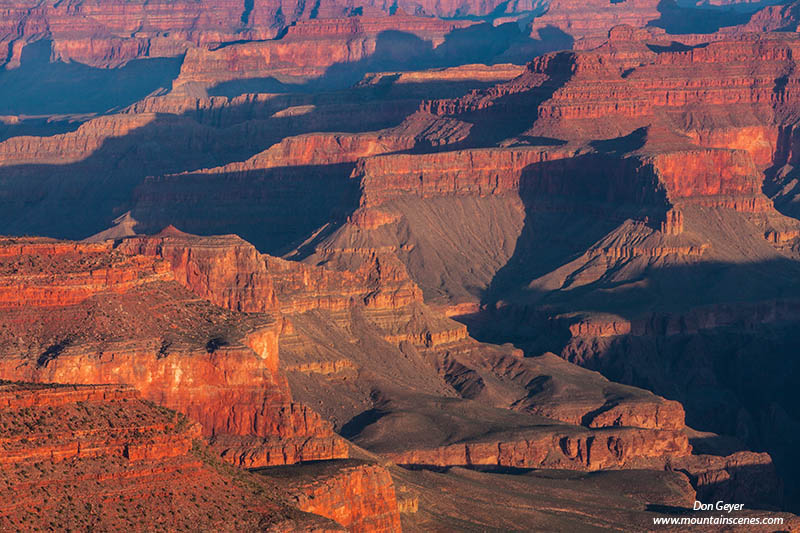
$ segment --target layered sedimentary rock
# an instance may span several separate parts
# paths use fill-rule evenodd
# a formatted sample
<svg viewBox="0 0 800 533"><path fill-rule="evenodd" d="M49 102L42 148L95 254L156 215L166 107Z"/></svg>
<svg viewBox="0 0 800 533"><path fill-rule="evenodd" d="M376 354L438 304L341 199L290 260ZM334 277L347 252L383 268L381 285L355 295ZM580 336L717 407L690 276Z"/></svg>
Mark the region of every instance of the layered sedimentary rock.
<svg viewBox="0 0 800 533"><path fill-rule="evenodd" d="M469 126L459 121L416 112L396 127L369 133L318 133L286 138L246 160L217 167L147 178L135 193L136 205L131 214L140 222L139 231L157 231L169 223L194 233L211 234L233 231L257 245L259 249L271 251L283 249L333 219L340 219L350 214L357 201L357 183L349 178L356 161L360 158L377 154L405 151L418 147L442 146L463 140L469 133Z"/></svg>
<svg viewBox="0 0 800 533"><path fill-rule="evenodd" d="M7 61L14 66L25 43L45 38L53 39L53 59L80 62L101 67L114 67L136 58L179 55L191 46L207 46L244 38L253 39L266 39L274 37L284 23L275 16L281 2L273 4L257 2L248 6L246 2L222 0L208 4L181 2L86 3L63 5L6 2L4 6L4 20L8 28L5 39L10 51Z"/></svg>
<svg viewBox="0 0 800 533"><path fill-rule="evenodd" d="M355 174L362 181L362 207L388 202L383 210L399 215L388 200L407 196L417 198L460 196L519 195L528 209L591 202L599 210L619 216L626 203L650 205L644 212L628 209L626 216L646 221L671 236L681 235L681 204L731 208L748 214L768 239L783 246L793 238L792 221L780 218L761 191L762 172L778 154L788 154L781 127L776 124L795 100L791 75L777 84L775 80L791 67L790 51L797 43L791 36L745 37L718 41L696 48L673 49L659 44L658 39L623 27L612 30L609 42L594 51L551 54L533 61L518 79L458 99L428 102L422 107L435 113L474 123L470 138L481 139L481 131L500 130L492 142L513 147L437 154L386 156L366 159ZM697 251L699 242L662 247ZM532 112L517 119L520 106ZM749 58L756 56L765 58L755 66ZM400 170L399 177L390 176L387 169ZM545 145L534 149L514 145Z"/></svg>
<svg viewBox="0 0 800 533"><path fill-rule="evenodd" d="M359 84L361 86L373 86L385 83L400 84L421 84L432 81L439 82L449 81L488 82L497 83L515 78L524 72L524 66L515 64L491 65L474 64L447 68L414 71L380 72L367 74Z"/></svg>
<svg viewBox="0 0 800 533"><path fill-rule="evenodd" d="M366 306L381 309L396 309L421 300L418 289L408 278L400 264L382 261L380 254L374 254L372 263L363 266L360 271L340 272L289 261L261 254L250 244L235 236L202 237L191 235L170 228L152 237L135 237L124 240L118 250L129 253L160 257L169 261L179 282L195 293L228 308L246 311L280 311L284 313L295 313L318 309L329 311L341 311L356 301Z"/></svg>
<svg viewBox="0 0 800 533"><path fill-rule="evenodd" d="M139 389L145 398L179 410L202 424L204 436L226 434L266 438L273 450L286 446L285 461L303 460L305 452L314 459L345 456L345 452L327 424L308 408L293 404L285 379L278 369L278 337L281 325L271 314L236 314L200 300L176 283L170 264L141 256L132 256L110 248L110 244L81 244L38 239L7 239L3 241L3 285L7 287L1 327L3 356L0 369L3 379L69 383L127 383ZM221 291L213 297L233 307L246 307L249 301L235 291ZM224 269L211 276L212 285L195 285L211 298L211 291L227 283ZM191 279L177 262L174 267L185 284ZM23 306L18 298L28 298ZM246 262L246 252L239 258Z"/></svg>
<svg viewBox="0 0 800 533"><path fill-rule="evenodd" d="M149 114L138 114L140 115L112 116L98 118L81 125L76 131L49 137L13 137L0 143L1 166L10 166L24 164L72 163L86 158L101 147L108 140L130 134L134 130L145 127L153 121L156 116Z"/></svg>
<svg viewBox="0 0 800 533"><path fill-rule="evenodd" d="M473 442L387 455L398 464L444 466L453 465L476 466L499 466L525 468L548 468L590 470L606 469L634 464L636 460L653 458L680 457L689 453L688 443L678 434L662 434L650 432L611 431L601 432L585 437L571 437L557 433L542 439L520 437L506 440L499 436L496 441L484 442Z"/></svg>
<svg viewBox="0 0 800 533"><path fill-rule="evenodd" d="M271 287L282 312L290 314L292 327L284 328L281 344L290 357L296 351L317 351L313 344L319 341L305 329L312 324L302 315L311 311L332 313L333 324L342 324L363 341L382 331L385 340L406 352L405 345L416 346L421 355L434 362L442 379L462 395L503 406L513 404L516 410L537 413L592 428L634 426L645 429L613 436L626 451L618 456L614 465L621 466L645 457L644 448L650 449L655 457L686 454L689 450L686 438L679 433L683 427L683 412L679 405L634 390L617 387L585 371L573 369L551 356L532 365L518 355L467 340L464 328L439 317L421 307L421 296L402 269L393 273L379 255L371 262L358 263L357 254L347 263L341 263L343 256L336 255L340 271L285 261L265 256L241 265L240 276L224 285L213 284L217 292L257 294L259 287ZM170 230L153 237L137 237L124 240L120 250L181 260L172 264L180 271L189 267L198 279L213 279L214 273L230 263L231 251L238 250L241 255L248 245L233 237L197 237ZM550 445L533 445L523 432L523 437L498 437L507 449L494 463L505 466L540 465L529 453L534 449L546 452ZM272 464L274 453L264 449L256 454L227 445L224 438L214 440L214 447L223 449L223 457L243 465ZM303 375L334 375L353 367L353 363L336 365L332 360L330 369L326 372L321 361L316 371L310 363L288 368ZM600 463L587 464L570 451L563 465L575 464L574 468L604 468L612 465L612 459L600 460L601 454L595 450L592 454ZM492 444L472 443L462 450L471 457L482 456L478 448ZM347 311L354 305L363 307L363 319L369 326L360 325L352 311ZM194 289L192 282L180 276L187 287L201 294L208 289L204 284ZM527 389L525 383L541 383L542 379L554 380L555 387L537 385ZM471 464L456 459L457 451L447 449L453 464ZM656 447L669 434L678 443ZM564 437L545 432L544 439L559 441ZM615 391L593 397L589 391L599 391L604 388ZM640 451L633 443L640 440L647 443ZM569 393L574 385L582 394ZM407 452L424 455L433 451ZM444 327L440 334L433 327ZM546 379L542 372L553 372Z"/></svg>
<svg viewBox="0 0 800 533"><path fill-rule="evenodd" d="M177 281L195 293L218 305L235 311L254 312L266 312L275 311L278 305L271 277L267 276L262 265L263 260L255 249L242 241L230 238L218 237L194 240L189 247L186 242L189 236L170 226L158 234L158 239L127 239L120 249L135 254L146 256L156 256L167 260Z"/></svg>
<svg viewBox="0 0 800 533"><path fill-rule="evenodd" d="M547 12L542 16L534 19L531 29L532 35L542 38L553 38L553 33L561 34L572 42L584 40L592 42L603 38L609 29L620 24L626 24L636 27L642 27L660 18L659 2L655 0L628 0L621 2L592 1L579 3L572 0L551 0Z"/></svg>
<svg viewBox="0 0 800 533"><path fill-rule="evenodd" d="M753 15L743 29L747 31L761 32L780 31L796 31L800 17L800 7L797 2L780 2L779 5L765 7Z"/></svg>
<svg viewBox="0 0 800 533"><path fill-rule="evenodd" d="M258 470L259 474L285 483L290 502L302 510L329 518L353 532L393 532L402 530L395 488L392 477L385 467L365 461L345 460Z"/></svg>
<svg viewBox="0 0 800 533"><path fill-rule="evenodd" d="M263 497L265 486L254 489L260 479L244 480L234 476L208 455L198 440L201 428L186 417L143 400L134 388L118 385L96 386L48 385L0 382L0 446L3 450L0 466L0 521L5 529L14 530L47 527L58 529L148 529L159 527L182 529L204 528L224 530L267 529L277 531L289 531L299 527L317 531L336 531L338 526L321 518L303 514L285 504Z"/></svg>
<svg viewBox="0 0 800 533"><path fill-rule="evenodd" d="M497 1L475 3L437 2L402 2L389 6L370 1L352 3L328 1L312 6L290 1L272 0L249 2L241 0L217 0L204 4L185 1L175 2L96 2L51 5L28 1L3 3L3 55L0 62L17 67L22 48L28 43L45 38L53 40L53 58L65 61L76 61L99 67L114 67L136 58L174 56L194 47L211 47L236 41L272 39L297 22L301 32L308 33L304 28L310 25L315 28L309 33L316 34L344 24L357 23L357 15L385 18L391 13L406 11L417 15L446 17L489 14L501 5ZM505 12L526 11L541 3L535 0L522 0L502 5ZM389 22L386 29L402 31L404 27L395 27ZM330 19L319 25L319 19ZM340 17L353 17L349 21Z"/></svg>
<svg viewBox="0 0 800 533"><path fill-rule="evenodd" d="M359 17L301 22L288 28L287 33L277 40L235 43L212 50L197 48L188 51L181 68L181 73L173 85L175 89L189 82L207 87L234 80L271 77L282 81L301 80L321 77L331 66L367 60L374 55L373 61L396 61L401 58L423 54L444 41L444 36L453 30L471 25L466 21L443 21L438 19L408 16L399 12L393 16L376 18Z"/></svg>

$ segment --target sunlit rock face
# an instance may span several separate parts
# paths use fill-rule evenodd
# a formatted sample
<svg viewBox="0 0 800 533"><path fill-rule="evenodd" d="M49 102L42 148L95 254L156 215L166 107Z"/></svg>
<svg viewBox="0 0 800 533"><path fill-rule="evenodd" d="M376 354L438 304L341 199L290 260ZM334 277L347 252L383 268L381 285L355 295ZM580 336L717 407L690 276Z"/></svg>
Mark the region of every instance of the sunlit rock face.
<svg viewBox="0 0 800 533"><path fill-rule="evenodd" d="M187 285L186 264L174 264L141 255L131 255L112 249L112 244L85 244L36 239L8 239L3 241L4 275L3 351L2 374L5 379L39 382L72 383L117 383L133 385L146 399L180 411L200 423L204 436L225 435L254 436L266 440L274 450L269 464L291 463L306 458L322 459L345 456L347 451L332 434L330 426L309 409L293 403L286 381L278 368L278 339L282 323L276 316L263 313L246 315L228 311L197 298L176 282L173 268ZM225 270L219 269L216 288L225 283ZM228 302L233 308L242 303L236 292ZM198 248L194 256L209 261ZM236 248L222 260L236 255Z"/></svg>
<svg viewBox="0 0 800 533"><path fill-rule="evenodd" d="M187 530L185 515L168 510L161 487L175 485L169 504L202 516L192 527L239 530L647 529L654 515L698 500L742 501L754 509L791 509L799 432L793 401L800 225L796 216L798 143L795 4L625 2L319 3L274 2L5 5L1 80L10 95L0 119L0 488L16 492L33 473L48 506L71 510L41 527L84 528L60 494L52 496L53 480L79 479L64 490L79 506L112 499L110 483L139 496L147 508L137 518L120 508L114 518L134 529L161 524ZM0 522L10 527L37 518L15 503L0 507ZM184 489L197 479L199 505Z"/></svg>

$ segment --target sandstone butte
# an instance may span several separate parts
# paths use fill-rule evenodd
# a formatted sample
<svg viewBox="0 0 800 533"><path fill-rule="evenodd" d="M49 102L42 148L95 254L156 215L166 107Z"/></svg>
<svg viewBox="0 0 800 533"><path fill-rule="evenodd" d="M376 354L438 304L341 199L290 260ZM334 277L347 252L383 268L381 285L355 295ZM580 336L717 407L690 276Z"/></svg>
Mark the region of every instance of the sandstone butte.
<svg viewBox="0 0 800 533"><path fill-rule="evenodd" d="M176 530L255 531L398 531L399 521L392 482L386 470L374 464L349 461L331 463L324 472L307 469L304 483L289 483L278 478L250 474L221 462L202 444L200 427L182 415L141 399L136 389L121 385L43 385L3 381L0 385L0 444L3 450L0 519L3 529L14 530L48 527L60 529L145 530L155 527ZM319 486L337 485L320 499Z"/></svg>

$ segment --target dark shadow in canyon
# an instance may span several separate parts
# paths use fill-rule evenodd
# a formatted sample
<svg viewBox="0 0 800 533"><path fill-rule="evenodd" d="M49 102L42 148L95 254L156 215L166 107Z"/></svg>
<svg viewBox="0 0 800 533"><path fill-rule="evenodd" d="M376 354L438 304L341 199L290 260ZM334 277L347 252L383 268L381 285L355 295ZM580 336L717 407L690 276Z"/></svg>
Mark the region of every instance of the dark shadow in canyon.
<svg viewBox="0 0 800 533"><path fill-rule="evenodd" d="M540 40L530 38L514 22L496 26L484 23L453 31L446 35L443 43L434 48L433 43L413 34L394 30L384 31L377 35L375 52L358 61L335 64L327 68L324 74L318 78L307 81L294 83L280 81L274 77L243 79L220 83L208 90L210 95L231 97L254 92L285 93L289 92L306 93L337 90L353 86L363 79L366 74L375 72L414 71L435 68L444 68L477 63L489 64L506 63L524 64L537 55L552 51L571 48L573 39L556 28L546 28L540 31ZM465 88L464 92L490 85L477 83Z"/></svg>
<svg viewBox="0 0 800 533"><path fill-rule="evenodd" d="M357 207L357 184L348 179L354 164L273 169L267 172L239 173L232 188L196 170L243 161L287 137L312 132L360 133L396 126L416 110L423 95L449 94L464 87L460 84L420 83L410 89L363 88L315 95L282 94L266 100L233 104L221 109L194 109L179 115L156 114L151 121L119 137L107 138L84 160L60 164L22 164L0 167L0 233L10 235L32 234L59 238L82 239L108 228L116 217L130 210L140 225L136 231L156 232L168 224L202 234L236 233L254 243L263 252L277 253L295 241L301 241L325 222L344 219ZM181 185L181 178L161 179L157 177L177 173L194 173L185 178L194 186ZM173 193L182 190L198 202L189 206ZM299 106L308 107L300 114L280 112ZM238 194L243 203L236 205L230 200ZM202 194L206 184L213 193ZM261 212L254 219L251 208Z"/></svg>
<svg viewBox="0 0 800 533"><path fill-rule="evenodd" d="M22 52L21 64L17 69L0 70L0 114L13 115L44 115L104 112L110 109L125 107L160 89L168 88L179 73L182 57L133 60L121 67L111 69L95 68L79 63L50 62L51 41L42 40L25 46Z"/></svg>
<svg viewBox="0 0 800 533"><path fill-rule="evenodd" d="M236 234L263 251L279 255L326 224L339 225L359 206L359 181L350 179L355 163L331 165L305 165L219 174L192 173L145 180L134 193L135 206L131 213L134 219L140 222L136 229L145 233L155 233L170 223L186 232L203 235Z"/></svg>
<svg viewBox="0 0 800 533"><path fill-rule="evenodd" d="M32 118L26 117L19 120L10 120L4 121L0 120L0 142L12 137L19 136L50 136L77 130L87 117L77 116L57 116L55 117L36 117Z"/></svg>
<svg viewBox="0 0 800 533"><path fill-rule="evenodd" d="M645 167L640 169L636 158L619 157L616 152L639 144L640 134L638 130L627 137L617 140L600 142L601 146L608 153L594 153L530 165L521 172L519 189L525 212L525 222L511 258L496 274L482 295L482 304L492 306L535 279L573 260L627 219L646 219L657 225L668 208L667 198L657 184L657 177Z"/></svg>
<svg viewBox="0 0 800 533"><path fill-rule="evenodd" d="M0 232L9 235L33 234L62 238L79 239L87 237L109 226L114 218L134 207L134 189L148 177L212 167L246 159L288 136L319 130L355 130L372 129L369 123L348 123L340 117L328 124L321 123L313 112L304 120L288 117L270 118L274 111L270 108L260 111L252 106L232 107L209 118L213 122L224 123L226 127L215 127L204 123L203 118L194 113L182 115L158 115L149 123L133 130L122 136L105 139L99 147L84 160L63 164L28 164L0 167ZM165 206L168 213L172 206Z"/></svg>
<svg viewBox="0 0 800 533"><path fill-rule="evenodd" d="M647 25L664 29L671 35L696 33L707 34L716 32L722 28L745 24L751 19L754 11L724 7L715 8L711 7L680 7L672 0L662 0L658 5L658 9L661 15L659 19L651 22Z"/></svg>
<svg viewBox="0 0 800 533"><path fill-rule="evenodd" d="M339 434L346 439L351 439L359 434L367 427L375 423L383 417L390 413L389 412L378 408L371 408L353 417L341 427Z"/></svg>
<svg viewBox="0 0 800 533"><path fill-rule="evenodd" d="M786 488L786 509L800 510L800 463L794 450L800 445L800 400L796 393L800 375L800 262L774 254L761 256L755 248L752 257L733 262L673 257L654 261L644 257L621 257L614 261L577 263L573 269L600 269L583 282L572 283L567 273L563 285L548 291L530 283L583 256L596 243L624 225L638 231L630 220L647 221L641 229L645 234L658 227L669 205L653 170L622 154L638 143L636 134L599 146L604 152L530 165L520 175L519 195L524 207L525 220L512 256L483 292L481 313L456 318L467 325L471 337L494 344L513 343L531 357L550 351L574 363L599 372L612 381L640 387L684 404L687 424L697 430L721 434L721 439L696 437L695 444L707 453L736 452L738 439L747 449L770 452ZM606 336L572 336L569 325L592 316L595 320L631 323L631 333ZM704 237L714 242L730 237L726 234L710 233Z"/></svg>
<svg viewBox="0 0 800 533"><path fill-rule="evenodd" d="M606 278L570 291L539 292L523 288L527 278L518 278L520 290L528 293L500 308L462 319L473 337L493 343L513 342L531 356L549 350L576 364L600 372L610 380L640 387L681 403L686 407L686 424L696 429L717 433L723 437L696 437L693 443L699 452L723 455L737 450L736 439L744 443L747 449L770 452L786 489L786 508L796 512L800 507L800 465L795 450L800 444L800 401L796 393L800 380L800 264L789 259L755 263L705 263L645 268L641 278L615 284ZM558 313L580 312L632 321L632 333L607 337L573 337L567 328L571 320L553 320ZM504 294L512 294L514 289L507 286Z"/></svg>

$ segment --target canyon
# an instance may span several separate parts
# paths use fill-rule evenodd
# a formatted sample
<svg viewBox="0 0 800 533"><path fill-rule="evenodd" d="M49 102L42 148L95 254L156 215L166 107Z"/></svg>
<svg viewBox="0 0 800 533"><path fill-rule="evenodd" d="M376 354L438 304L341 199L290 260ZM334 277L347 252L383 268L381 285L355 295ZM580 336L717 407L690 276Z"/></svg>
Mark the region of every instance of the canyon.
<svg viewBox="0 0 800 533"><path fill-rule="evenodd" d="M397 531L649 529L654 516L685 513L695 500L744 503L743 516L781 516L786 530L797 530L800 420L797 415L796 327L800 318L800 212L797 207L798 17L795 2L575 1L342 3L225 2L7 2L0 7L0 94L8 93L0 119L0 393L0 521L5 528L391 532Z"/></svg>

